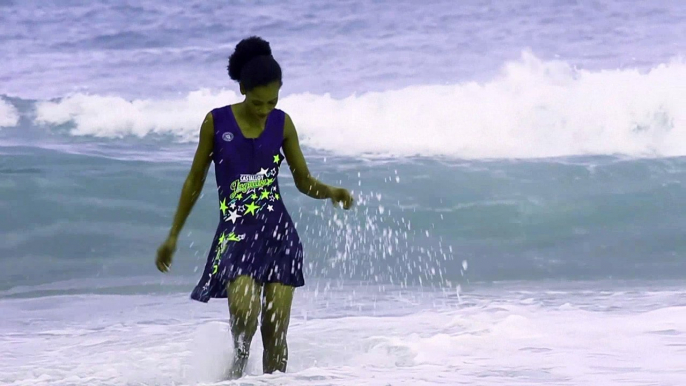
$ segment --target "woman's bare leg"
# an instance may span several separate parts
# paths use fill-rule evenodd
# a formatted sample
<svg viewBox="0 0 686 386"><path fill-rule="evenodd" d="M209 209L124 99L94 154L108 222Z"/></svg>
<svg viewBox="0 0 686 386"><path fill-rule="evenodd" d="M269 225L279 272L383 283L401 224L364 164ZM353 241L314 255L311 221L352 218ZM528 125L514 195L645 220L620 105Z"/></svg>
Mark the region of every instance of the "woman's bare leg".
<svg viewBox="0 0 686 386"><path fill-rule="evenodd" d="M277 283L269 283L264 286L261 325L261 333L264 347L263 358L263 371L266 373L271 373L275 371L286 372L288 358L287 333L289 324L291 307L294 291L294 287L289 286Z"/></svg>
<svg viewBox="0 0 686 386"><path fill-rule="evenodd" d="M232 379L240 378L243 374L248 360L251 342L257 328L258 318L260 311L260 298L261 286L248 276L239 276L228 284L227 288L230 317L231 330L234 344L234 357L229 376Z"/></svg>

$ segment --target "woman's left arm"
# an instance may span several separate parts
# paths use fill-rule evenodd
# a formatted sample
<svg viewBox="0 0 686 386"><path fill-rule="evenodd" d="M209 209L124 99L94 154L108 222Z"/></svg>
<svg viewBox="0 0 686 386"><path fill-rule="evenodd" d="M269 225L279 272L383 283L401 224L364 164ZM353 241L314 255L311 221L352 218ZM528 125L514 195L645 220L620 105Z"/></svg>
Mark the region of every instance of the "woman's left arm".
<svg viewBox="0 0 686 386"><path fill-rule="evenodd" d="M283 150L294 180L296 187L300 192L316 199L331 199L334 204L342 203L345 209L349 209L353 203L353 199L349 191L343 188L330 186L319 181L311 175L301 150L296 129L289 115L287 113L285 117Z"/></svg>

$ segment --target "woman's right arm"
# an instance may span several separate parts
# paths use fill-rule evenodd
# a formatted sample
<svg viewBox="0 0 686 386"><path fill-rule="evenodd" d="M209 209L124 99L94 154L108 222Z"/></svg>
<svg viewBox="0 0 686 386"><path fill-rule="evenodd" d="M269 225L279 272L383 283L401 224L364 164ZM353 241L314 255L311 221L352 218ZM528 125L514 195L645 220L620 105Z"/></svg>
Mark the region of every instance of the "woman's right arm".
<svg viewBox="0 0 686 386"><path fill-rule="evenodd" d="M211 164L214 138L214 127L212 114L208 113L203 121L200 132L198 146L189 172L183 185L177 208L168 238L176 240L185 222L202 190L210 164Z"/></svg>

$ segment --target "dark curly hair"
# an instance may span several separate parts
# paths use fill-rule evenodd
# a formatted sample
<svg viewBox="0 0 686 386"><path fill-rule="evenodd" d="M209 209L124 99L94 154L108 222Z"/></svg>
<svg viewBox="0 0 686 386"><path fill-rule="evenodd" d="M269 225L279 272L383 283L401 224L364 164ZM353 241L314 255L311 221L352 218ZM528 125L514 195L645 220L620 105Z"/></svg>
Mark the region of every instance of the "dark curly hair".
<svg viewBox="0 0 686 386"><path fill-rule="evenodd" d="M229 58L228 67L227 67L230 78L240 83L246 91L275 82L282 83L282 73L281 68L277 61L273 58L271 49L269 43L256 35L242 40L237 44L233 53Z"/></svg>

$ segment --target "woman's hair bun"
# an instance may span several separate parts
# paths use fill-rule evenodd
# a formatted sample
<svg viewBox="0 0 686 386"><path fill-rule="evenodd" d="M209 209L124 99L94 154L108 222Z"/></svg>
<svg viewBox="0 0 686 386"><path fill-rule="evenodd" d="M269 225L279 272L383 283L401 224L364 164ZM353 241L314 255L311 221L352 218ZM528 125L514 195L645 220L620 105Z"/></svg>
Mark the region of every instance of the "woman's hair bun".
<svg viewBox="0 0 686 386"><path fill-rule="evenodd" d="M237 44L233 53L229 58L228 71L230 78L236 81L240 81L242 71L245 65L251 60L260 56L270 56L272 53L269 43L261 38L256 36L252 36L242 40Z"/></svg>

